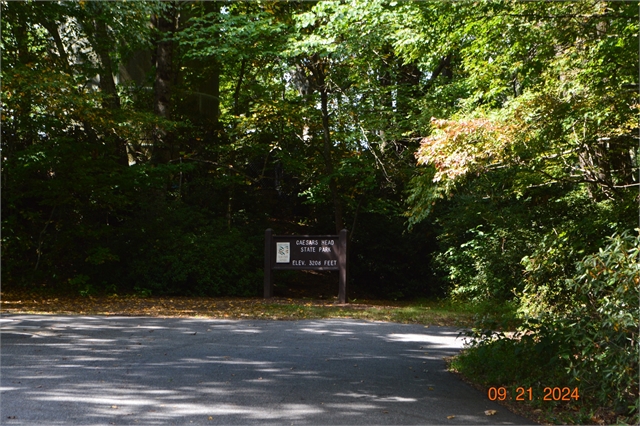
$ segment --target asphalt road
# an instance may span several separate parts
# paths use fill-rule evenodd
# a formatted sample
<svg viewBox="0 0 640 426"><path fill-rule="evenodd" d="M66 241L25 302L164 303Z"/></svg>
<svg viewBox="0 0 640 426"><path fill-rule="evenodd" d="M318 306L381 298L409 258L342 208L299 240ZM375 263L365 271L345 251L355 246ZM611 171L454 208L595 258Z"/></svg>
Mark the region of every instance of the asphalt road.
<svg viewBox="0 0 640 426"><path fill-rule="evenodd" d="M424 424L536 424L506 410L447 371L443 358L457 353L463 345L455 328L346 320L269 321L232 321L189 318L111 317L23 315L4 315L1 319L0 424L82 425L133 424L258 424L263 425L346 424L361 425ZM494 416L485 416L485 410L497 410Z"/></svg>

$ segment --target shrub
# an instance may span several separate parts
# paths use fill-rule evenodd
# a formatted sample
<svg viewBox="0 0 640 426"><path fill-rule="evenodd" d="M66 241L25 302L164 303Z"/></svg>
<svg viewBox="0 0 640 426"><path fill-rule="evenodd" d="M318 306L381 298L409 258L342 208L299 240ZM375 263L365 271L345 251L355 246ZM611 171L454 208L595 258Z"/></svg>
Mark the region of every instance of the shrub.
<svg viewBox="0 0 640 426"><path fill-rule="evenodd" d="M153 223L153 219L136 231L140 238L129 246L128 273L129 288L136 292L157 295L220 296L257 296L262 282L261 271L261 260L262 236L249 236L234 228L229 228L223 219L209 218L197 209L186 207L167 213L164 219Z"/></svg>
<svg viewBox="0 0 640 426"><path fill-rule="evenodd" d="M611 236L607 246L596 253L585 257L576 266L574 277L565 278L558 298L551 304L553 308L524 318L524 325L513 339L482 321L467 335L473 339L470 347L454 360L453 367L477 381L492 386L551 386L579 388L580 400L573 402L587 408L587 412L606 412L615 414L619 422L640 423L638 378L640 309L640 237L627 232ZM578 421L592 421L589 414Z"/></svg>
<svg viewBox="0 0 640 426"><path fill-rule="evenodd" d="M602 406L611 408L617 412L638 416L638 363L640 359L638 333L640 322L640 237L627 232L611 236L608 245L597 253L586 257L577 265L577 274L572 278L566 280L566 289L570 297L552 313L541 316L541 333L551 336L561 344L560 356L567 372L580 383L584 394L590 395Z"/></svg>

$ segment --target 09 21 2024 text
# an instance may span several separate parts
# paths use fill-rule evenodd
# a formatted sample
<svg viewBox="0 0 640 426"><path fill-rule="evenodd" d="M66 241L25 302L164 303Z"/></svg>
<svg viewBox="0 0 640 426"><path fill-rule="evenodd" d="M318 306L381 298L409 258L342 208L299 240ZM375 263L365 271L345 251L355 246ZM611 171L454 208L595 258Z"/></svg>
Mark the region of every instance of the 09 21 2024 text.
<svg viewBox="0 0 640 426"><path fill-rule="evenodd" d="M529 401L533 400L552 401L572 401L580 399L579 390L577 387L572 388L568 387L546 387L542 388L542 392L535 390L531 387L514 387L510 388L504 387L489 387L487 394L488 398L493 401L503 401L507 400L516 401Z"/></svg>

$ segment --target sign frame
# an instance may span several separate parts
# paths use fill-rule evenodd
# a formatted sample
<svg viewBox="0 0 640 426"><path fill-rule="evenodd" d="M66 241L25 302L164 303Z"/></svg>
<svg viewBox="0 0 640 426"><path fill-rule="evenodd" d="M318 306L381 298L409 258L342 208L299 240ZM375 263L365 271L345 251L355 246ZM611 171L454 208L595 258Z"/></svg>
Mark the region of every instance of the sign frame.
<svg viewBox="0 0 640 426"><path fill-rule="evenodd" d="M271 227L265 231L264 282L264 299L273 297L273 270L334 270L339 272L339 284L338 301L342 304L347 303L346 291L347 271L347 229L342 229L338 235L274 235Z"/></svg>

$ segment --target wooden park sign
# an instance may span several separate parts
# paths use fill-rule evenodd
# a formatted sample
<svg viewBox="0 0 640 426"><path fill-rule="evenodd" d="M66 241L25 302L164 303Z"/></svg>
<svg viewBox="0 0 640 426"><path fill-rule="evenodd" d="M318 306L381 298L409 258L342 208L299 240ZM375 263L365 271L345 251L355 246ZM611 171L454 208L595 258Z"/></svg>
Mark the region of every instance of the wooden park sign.
<svg viewBox="0 0 640 426"><path fill-rule="evenodd" d="M343 229L338 235L273 235L272 229L266 229L265 234L264 287L264 298L270 298L273 294L273 285L272 276L274 270L332 270L339 271L339 292L338 297L339 303L346 303L347 249L347 230Z"/></svg>

